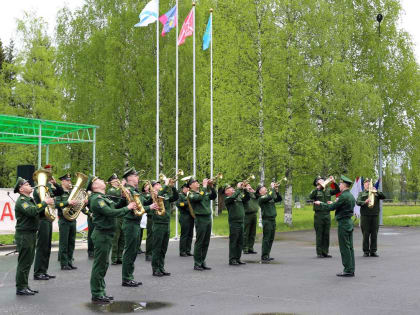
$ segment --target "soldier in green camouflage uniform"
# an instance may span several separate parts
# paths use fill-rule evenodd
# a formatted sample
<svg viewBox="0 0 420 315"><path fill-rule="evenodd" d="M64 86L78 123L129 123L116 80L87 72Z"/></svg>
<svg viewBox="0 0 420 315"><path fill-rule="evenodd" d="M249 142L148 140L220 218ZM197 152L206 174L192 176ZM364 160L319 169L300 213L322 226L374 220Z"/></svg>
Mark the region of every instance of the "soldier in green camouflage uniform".
<svg viewBox="0 0 420 315"><path fill-rule="evenodd" d="M46 206L55 204L53 198L46 198L43 202L36 204L35 202L30 196L33 190L28 181L20 177L18 177L16 184L14 188L14 193L20 193L15 205L16 227L15 237L18 254L18 262L16 272L16 295L33 295L39 291L31 290L28 286L29 273L34 259L36 238L36 234L39 224L39 214L44 212Z"/></svg>
<svg viewBox="0 0 420 315"><path fill-rule="evenodd" d="M170 233L170 225L171 203L178 200L178 192L173 183L168 180L163 186L158 182L151 181L153 193L157 194L157 198L162 198L165 209L165 214L159 214L158 211L154 211L153 216L153 237L152 266L153 276L168 276L171 274L165 270L165 258L168 246Z"/></svg>
<svg viewBox="0 0 420 315"><path fill-rule="evenodd" d="M322 210L327 210L331 211L336 210L335 217L338 223L338 237L341 256L344 268L343 272L337 274L337 276L344 277L354 277L355 265L353 243L353 230L354 228L352 218L354 212L355 200L349 189L352 184L352 181L342 174L339 186L341 194L336 200L336 201L330 204L324 203L320 201L315 201L314 204L321 205Z"/></svg>
<svg viewBox="0 0 420 315"><path fill-rule="evenodd" d="M271 189L268 193L265 186L258 186L256 192L259 196L258 201L259 205L261 208L263 231L262 250L261 259L263 263L267 263L275 258L270 257L270 254L275 235L276 223L276 219L277 213L275 203L277 202L281 202L282 198L275 187L275 183L271 183Z"/></svg>
<svg viewBox="0 0 420 315"><path fill-rule="evenodd" d="M117 209L115 204L105 193L106 185L104 181L90 175L86 189L93 192L89 199L89 207L93 214L93 219L95 226L92 236L94 244L94 261L92 267L90 282L92 301L96 303L106 304L111 302L114 298L106 294L104 277L105 277L109 264L109 256L116 226L115 222L115 218L124 216L133 210L137 205L133 202L122 208Z"/></svg>
<svg viewBox="0 0 420 315"><path fill-rule="evenodd" d="M58 220L59 228L59 259L61 266L61 270L69 270L78 269L73 264L73 255L75 247L76 229L76 220L72 221L67 220L63 215L63 210L66 206L70 205L72 206L76 204L75 200L67 201L70 195L71 189L71 178L70 174L65 174L59 178L61 181L61 185L63 189L63 194L55 198L55 204L57 208L58 212L59 222Z"/></svg>
<svg viewBox="0 0 420 315"><path fill-rule="evenodd" d="M248 184L245 190L244 189L245 195L243 199L242 199L245 211L244 228L243 254L256 254L258 253L254 250L255 236L256 238L257 217L258 209L259 211L258 199L255 193L255 190L252 189L251 185Z"/></svg>
<svg viewBox="0 0 420 315"><path fill-rule="evenodd" d="M122 216L114 218L116 224L114 233L114 237L112 243L111 264L113 265L122 264L122 256L124 248L124 233L122 229L123 220ZM121 201L121 191L118 185L119 179L118 181L118 177L114 172L108 179L108 183L111 185L106 192L108 198L112 200L117 206Z"/></svg>
<svg viewBox="0 0 420 315"><path fill-rule="evenodd" d="M196 240L194 246L194 270L201 271L206 270L210 270L212 269L206 265L206 258L211 236L211 228L212 224L211 215L210 201L216 199L217 195L216 191L212 185L208 185L209 179L203 179L203 187L200 191L200 185L196 179L192 178L187 182L190 189L187 199L191 206L195 215Z"/></svg>
<svg viewBox="0 0 420 315"><path fill-rule="evenodd" d="M316 233L316 252L318 258L329 258L333 257L329 254L329 245L330 233L331 219L330 210L323 211L320 206L313 204L314 216L314 226ZM330 202L332 196L340 192L338 185L335 185L335 188L327 187L324 189L321 183L323 183L324 179L320 177L316 177L313 184L317 187L310 193L309 199L315 201L320 201L326 203ZM335 184L334 178L330 177L333 183Z"/></svg>
<svg viewBox="0 0 420 315"><path fill-rule="evenodd" d="M228 184L224 186L224 195L225 193L224 201L226 206L228 210L229 232L229 265L241 265L245 263L240 260L243 246L243 237L244 223L245 211L243 205L243 199L245 195L244 189L242 187L242 183L238 183L236 190Z"/></svg>
<svg viewBox="0 0 420 315"><path fill-rule="evenodd" d="M52 222L49 221L43 212L39 213L40 221L37 236L36 251L35 255L34 270L34 280L48 280L56 277L47 273L49 267L49 263L51 252L52 230ZM47 188L51 198L59 196L64 192L61 186L57 184L52 177L47 184ZM33 194L33 198L36 204L42 203L39 196L39 188L35 187ZM50 164L45 166L45 171L51 172L51 168Z"/></svg>
<svg viewBox="0 0 420 315"><path fill-rule="evenodd" d="M137 256L137 252L139 241L139 234L141 217L137 216L133 213L129 211L124 217L122 228L124 232L124 240L125 244L124 248L122 270L122 285L128 287L137 287L143 283L134 280L134 264ZM124 179L127 181L125 186L133 196L139 193L136 190L138 183L138 174L134 168L130 168L124 172ZM153 204L150 206L144 206L144 210L156 209L157 205ZM141 202L144 202L143 196L139 195ZM126 205L128 201L124 200L122 205Z"/></svg>
<svg viewBox="0 0 420 315"><path fill-rule="evenodd" d="M147 232L146 241L146 245L145 260L148 261L152 261L153 238L153 210L148 210L147 213L147 223L146 228ZM144 205L150 205L153 203L151 198L150 191L149 183L145 183L143 186L142 190L142 194L144 199Z"/></svg>
<svg viewBox="0 0 420 315"><path fill-rule="evenodd" d="M374 206L369 209L368 202L370 179L365 179L364 184L364 191L360 192L357 199L356 204L362 208L360 208L361 220L361 228L363 236L363 247L364 257L380 257L377 253L377 238L379 227L380 200L386 198L383 192L378 191L374 193Z"/></svg>
<svg viewBox="0 0 420 315"><path fill-rule="evenodd" d="M179 198L176 204L179 210L179 223L181 227L180 239L179 246L179 255L182 257L194 256L191 253L191 248L193 236L194 228L194 219L191 214L188 205L187 198L187 194L189 190L188 185L185 183L181 188L181 193L179 194Z"/></svg>

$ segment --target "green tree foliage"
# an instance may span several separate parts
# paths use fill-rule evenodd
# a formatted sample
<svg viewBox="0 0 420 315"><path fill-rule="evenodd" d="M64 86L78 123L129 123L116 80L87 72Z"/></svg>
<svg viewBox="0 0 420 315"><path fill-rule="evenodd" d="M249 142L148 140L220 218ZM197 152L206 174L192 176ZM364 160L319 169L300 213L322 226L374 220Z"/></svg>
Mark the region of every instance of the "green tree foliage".
<svg viewBox="0 0 420 315"><path fill-rule="evenodd" d="M403 165L409 191L420 184L418 137L420 100L418 64L415 60L409 35L397 27L401 8L398 0L372 0L364 1L342 0L275 0L229 1L201 0L196 5L197 143L198 178L202 178L210 174L210 112L209 51L202 51L201 46L210 8L214 9L213 29L214 49L214 131L215 171L223 173L225 182L245 179L251 174L259 175L257 181L266 183L286 177L288 181L282 192L285 196L285 223L292 224L292 196L307 195L314 177L320 175L374 176L377 172L377 155L379 143L383 143L387 176L395 173L395 161ZM99 125L97 140L97 173L105 177L130 165L146 170L146 176L154 178L156 143L156 24L134 29L139 13L148 1L120 0L87 0L81 8L74 11L65 8L59 11L54 41L45 34L45 22L38 18L26 16L19 24L24 48L9 60L6 48L4 64L12 75L7 78L2 70L0 93L1 112ZM160 169L167 174L175 165L175 29L160 39ZM180 166L188 174L192 174L192 70L193 40L189 38L179 48ZM51 156L60 173L69 162L71 171L91 172L92 149L84 144L52 149ZM191 7L191 3L180 0L179 17L180 28ZM160 14L164 13L175 4L175 0L160 0ZM36 160L35 149L25 147L20 155L27 156L28 162ZM376 15L380 12L384 15L379 37ZM10 173L17 162L1 160ZM1 183L11 184L11 177ZM380 126L383 136L378 137Z"/></svg>

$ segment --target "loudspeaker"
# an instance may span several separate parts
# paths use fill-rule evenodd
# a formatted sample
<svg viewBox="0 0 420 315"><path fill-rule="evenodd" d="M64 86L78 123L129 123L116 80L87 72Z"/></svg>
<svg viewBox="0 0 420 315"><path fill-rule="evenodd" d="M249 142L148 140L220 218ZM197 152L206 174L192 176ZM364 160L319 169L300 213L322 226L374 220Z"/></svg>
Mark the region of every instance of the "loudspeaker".
<svg viewBox="0 0 420 315"><path fill-rule="evenodd" d="M18 165L17 168L17 176L25 179L28 180L31 186L34 187L33 174L35 171L35 166L33 165Z"/></svg>

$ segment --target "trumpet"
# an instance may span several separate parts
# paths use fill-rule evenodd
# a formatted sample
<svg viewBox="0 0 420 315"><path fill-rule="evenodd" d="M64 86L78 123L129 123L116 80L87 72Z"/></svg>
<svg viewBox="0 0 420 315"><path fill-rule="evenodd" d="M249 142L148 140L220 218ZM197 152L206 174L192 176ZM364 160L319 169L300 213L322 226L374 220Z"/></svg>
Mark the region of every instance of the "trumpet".
<svg viewBox="0 0 420 315"><path fill-rule="evenodd" d="M255 175L251 174L246 180L242 181L242 187L245 188L249 183L251 181L255 179Z"/></svg>
<svg viewBox="0 0 420 315"><path fill-rule="evenodd" d="M179 180L177 179L181 176L184 175L184 171L181 169L179 169L178 172L175 173L174 176L170 177L167 177L162 173L159 174L159 180L163 182L164 182L169 179L169 183L174 183Z"/></svg>
<svg viewBox="0 0 420 315"><path fill-rule="evenodd" d="M332 181L333 179L334 181L334 177L331 176L322 183L321 184L321 185L324 191Z"/></svg>
<svg viewBox="0 0 420 315"><path fill-rule="evenodd" d="M277 182L274 182L274 187L276 188L280 186L283 182L287 182L288 181L287 177L282 178L280 181Z"/></svg>
<svg viewBox="0 0 420 315"><path fill-rule="evenodd" d="M209 179L209 181L207 182L211 183L209 184L214 186L216 185L218 180L221 179L223 179L223 174L219 172L218 174L217 172L217 175Z"/></svg>

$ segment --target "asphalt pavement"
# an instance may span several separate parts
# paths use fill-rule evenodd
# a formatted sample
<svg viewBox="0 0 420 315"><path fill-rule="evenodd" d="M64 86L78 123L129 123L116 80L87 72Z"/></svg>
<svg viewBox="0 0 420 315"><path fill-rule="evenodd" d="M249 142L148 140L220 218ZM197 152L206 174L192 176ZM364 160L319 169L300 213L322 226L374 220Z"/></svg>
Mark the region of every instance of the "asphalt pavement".
<svg viewBox="0 0 420 315"><path fill-rule="evenodd" d="M242 259L248 263L242 266L228 266L228 238L215 238L211 240L207 263L213 269L209 271L193 271L193 257L179 257L177 241L170 243L166 259L166 270L172 273L170 277L153 278L150 263L145 262L143 253L136 258L135 280L142 281L143 285L137 288L121 287L121 265L110 265L106 276L107 294L114 296L116 302L107 306L98 306L90 303L89 281L92 261L88 259L85 245L75 251L75 263L77 270L61 271L57 259L57 251L52 252L49 273L58 277L47 281L34 281L32 271L30 275L30 287L41 292L34 296L15 296L16 254L0 256L0 314L77 314L120 313L187 314L379 314L420 314L419 284L420 280L420 229L407 227L380 228L378 247L379 258L362 256L360 228L355 229L354 238L356 262L356 276L352 278L337 277L336 273L342 271L336 229L331 230L331 259L316 259L314 244L314 231L277 233L271 255L275 260L270 264L259 264L261 243L256 244L257 255L243 255Z"/></svg>

